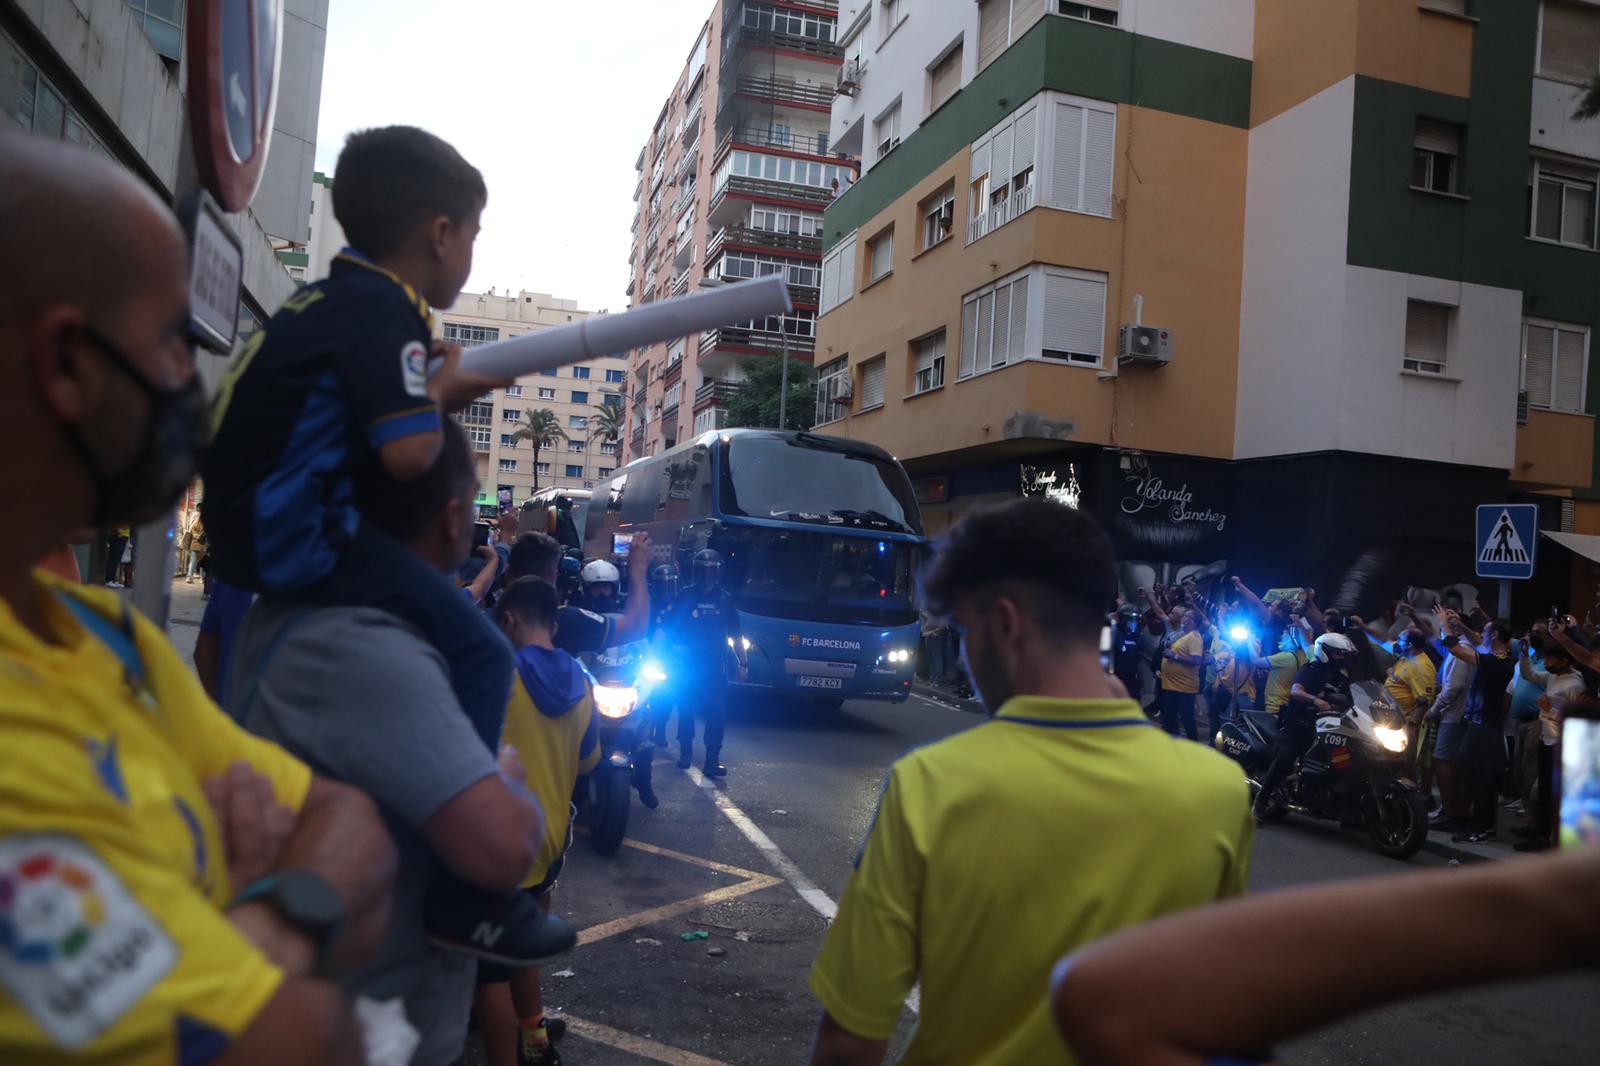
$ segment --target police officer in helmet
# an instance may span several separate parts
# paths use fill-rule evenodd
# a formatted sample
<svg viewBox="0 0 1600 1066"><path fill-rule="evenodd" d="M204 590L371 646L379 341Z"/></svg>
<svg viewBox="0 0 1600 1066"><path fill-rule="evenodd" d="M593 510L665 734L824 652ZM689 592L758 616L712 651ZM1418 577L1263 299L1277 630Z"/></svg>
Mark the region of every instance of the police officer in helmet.
<svg viewBox="0 0 1600 1066"><path fill-rule="evenodd" d="M735 679L745 681L748 661L737 608L722 583L723 563L720 553L708 548L695 553L691 563L691 584L674 599L661 625L666 641L674 656L673 687L678 694L679 769L692 766L696 711L704 718L705 774L711 777L723 777L727 772L720 759L724 730L729 664L733 659Z"/></svg>
<svg viewBox="0 0 1600 1066"><path fill-rule="evenodd" d="M679 578L677 566L671 563L660 563L651 569L648 576L648 585L652 607L650 622L650 633L653 641L657 640L666 616L679 595ZM664 747L667 743L667 725L671 715L673 699L674 671L669 670L667 681L657 686L651 705L651 714L655 744Z"/></svg>

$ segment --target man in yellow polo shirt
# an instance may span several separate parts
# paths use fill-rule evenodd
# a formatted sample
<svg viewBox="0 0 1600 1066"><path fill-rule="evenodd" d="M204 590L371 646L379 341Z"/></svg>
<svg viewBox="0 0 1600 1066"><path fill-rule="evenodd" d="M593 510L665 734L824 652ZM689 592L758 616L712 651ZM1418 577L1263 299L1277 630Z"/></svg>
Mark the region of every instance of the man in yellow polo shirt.
<svg viewBox="0 0 1600 1066"><path fill-rule="evenodd" d="M1199 631L1200 616L1194 608L1174 608L1170 624L1178 628L1180 634L1163 650L1160 674L1162 686L1160 725L1168 733L1175 736L1180 732L1190 740L1197 740L1196 703L1201 686L1201 671L1206 662L1204 639Z"/></svg>
<svg viewBox="0 0 1600 1066"><path fill-rule="evenodd" d="M240 731L213 705L162 634L109 591L71 586L30 566L78 529L142 523L170 511L192 471L203 400L185 338L188 272L185 238L162 203L130 173L81 148L16 134L0 138L0 394L0 494L17 505L0 514L0 943L0 1062L41 1066L68 1062L126 1066L360 1062L360 1037L336 987L312 975L355 960L377 940L393 855L374 808L360 793L322 781L289 755Z"/></svg>
<svg viewBox="0 0 1600 1066"><path fill-rule="evenodd" d="M813 970L810 984L824 1011L811 1062L820 1066L863 1066L880 1062L912 986L920 980L922 1000L916 1035L900 1062L1030 1066L1074 1062L1051 1022L1048 999L1051 970L1060 956L1116 929L1244 892L1252 836L1247 784L1239 767L1201 745L1177 741L1154 727L1100 667L1099 637L1113 589L1111 545L1083 513L1032 497L969 517L952 531L923 579L926 606L960 630L967 672L994 720L905 756L890 770L878 812Z"/></svg>

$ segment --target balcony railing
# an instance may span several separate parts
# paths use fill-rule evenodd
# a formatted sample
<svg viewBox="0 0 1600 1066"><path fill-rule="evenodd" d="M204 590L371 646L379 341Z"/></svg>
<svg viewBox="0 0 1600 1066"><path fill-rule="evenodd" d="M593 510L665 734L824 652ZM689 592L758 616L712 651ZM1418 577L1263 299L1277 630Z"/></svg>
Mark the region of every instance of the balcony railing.
<svg viewBox="0 0 1600 1066"><path fill-rule="evenodd" d="M773 148L822 157L828 157L829 140L826 132L814 134L790 132L786 133L751 127L741 127L733 129L723 135L718 142L714 166L719 164L724 153L733 143L755 147Z"/></svg>
<svg viewBox="0 0 1600 1066"><path fill-rule="evenodd" d="M799 255L812 259L819 259L821 255L821 238L752 228L743 223L722 227L709 242L707 248L707 262L714 260L725 244L740 245Z"/></svg>
<svg viewBox="0 0 1600 1066"><path fill-rule="evenodd" d="M633 401L635 405L644 405L646 398L646 387L641 384L636 390L633 395Z"/></svg>
<svg viewBox="0 0 1600 1066"><path fill-rule="evenodd" d="M1014 192L1005 200L992 206L986 211L969 222L967 240L969 245L1030 209L1034 206L1034 186L1029 184Z"/></svg>
<svg viewBox="0 0 1600 1066"><path fill-rule="evenodd" d="M729 381L708 380L694 392L693 405L696 412L708 406L723 406L737 393L742 383Z"/></svg>
<svg viewBox="0 0 1600 1066"><path fill-rule="evenodd" d="M670 215L674 220L678 219L684 209L693 203L697 189L697 182L691 181L682 186L671 208Z"/></svg>
<svg viewBox="0 0 1600 1066"><path fill-rule="evenodd" d="M677 297L686 294L689 288L691 277L691 271L685 269L672 279L669 291L672 297ZM692 244L687 247L692 248Z"/></svg>
<svg viewBox="0 0 1600 1066"><path fill-rule="evenodd" d="M829 109L835 94L831 87L800 82L793 79L774 76L763 77L740 75L734 86L734 94L769 102L798 105L814 109Z"/></svg>
<svg viewBox="0 0 1600 1066"><path fill-rule="evenodd" d="M736 346L755 349L780 355L786 348L791 355L812 353L814 346L814 337L751 329L747 327L724 327L701 334L699 353L704 354L725 346Z"/></svg>
<svg viewBox="0 0 1600 1066"><path fill-rule="evenodd" d="M781 48L787 51L830 62L842 62L843 50L837 43L742 25L728 31L725 41L722 61L724 65L745 47Z"/></svg>
<svg viewBox="0 0 1600 1066"><path fill-rule="evenodd" d="M713 211L729 193L784 199L823 210L834 200L831 190L739 175L729 175L713 194L710 206Z"/></svg>
<svg viewBox="0 0 1600 1066"><path fill-rule="evenodd" d="M683 367L683 361L681 357L669 363L664 370L660 378L665 386L669 386L681 379Z"/></svg>

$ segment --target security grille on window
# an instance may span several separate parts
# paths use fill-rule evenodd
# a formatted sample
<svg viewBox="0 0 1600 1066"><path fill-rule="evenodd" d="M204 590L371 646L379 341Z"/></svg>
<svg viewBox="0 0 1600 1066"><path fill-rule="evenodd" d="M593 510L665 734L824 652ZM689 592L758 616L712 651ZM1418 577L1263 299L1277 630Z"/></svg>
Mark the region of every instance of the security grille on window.
<svg viewBox="0 0 1600 1066"><path fill-rule="evenodd" d="M1025 356L1028 312L1028 274L1023 274L968 296L964 302L959 377L965 378L1021 360Z"/></svg>
<svg viewBox="0 0 1600 1066"><path fill-rule="evenodd" d="M892 267L893 247L893 230L891 229L869 243L869 281L875 281L889 273Z"/></svg>
<svg viewBox="0 0 1600 1066"><path fill-rule="evenodd" d="M1462 144L1462 126L1420 117L1416 121L1411 185L1415 188L1436 192L1455 193L1458 187L1458 175Z"/></svg>
<svg viewBox="0 0 1600 1066"><path fill-rule="evenodd" d="M874 128L877 145L877 152L880 158L900 144L900 118L901 106L898 100L874 123Z"/></svg>
<svg viewBox="0 0 1600 1066"><path fill-rule="evenodd" d="M1600 10L1585 4L1554 2L1541 3L1541 35L1538 58L1538 74L1543 77L1586 86L1600 71Z"/></svg>
<svg viewBox="0 0 1600 1066"><path fill-rule="evenodd" d="M954 209L954 200L953 191L947 189L925 202L923 212L924 222L923 245L924 249L931 247L948 238L953 233Z"/></svg>
<svg viewBox="0 0 1600 1066"><path fill-rule="evenodd" d="M1524 327L1524 350L1521 386L1527 394L1529 407L1582 414L1585 408L1587 354L1589 330L1582 326L1528 320Z"/></svg>
<svg viewBox="0 0 1600 1066"><path fill-rule="evenodd" d="M539 387L537 393L538 399L554 400L556 395L556 390L552 388Z"/></svg>
<svg viewBox="0 0 1600 1066"><path fill-rule="evenodd" d="M446 322L442 328L442 336L445 341L457 343L466 348L499 340L500 332L498 328Z"/></svg>
<svg viewBox="0 0 1600 1066"><path fill-rule="evenodd" d="M847 354L822 365L817 369L817 400L816 423L821 424L838 420L845 416L846 408L841 398L848 390L850 372Z"/></svg>
<svg viewBox="0 0 1600 1066"><path fill-rule="evenodd" d="M1105 325L1106 276L1060 272L1047 269L1045 273L1042 343L1042 357L1097 367L1102 363Z"/></svg>
<svg viewBox="0 0 1600 1066"><path fill-rule="evenodd" d="M879 356L861 365L861 393L859 399L858 410L864 411L884 405L886 366L884 356Z"/></svg>
<svg viewBox="0 0 1600 1066"><path fill-rule="evenodd" d="M1119 0L1060 0L1057 11L1064 16L1113 26L1117 25L1119 12Z"/></svg>
<svg viewBox="0 0 1600 1066"><path fill-rule="evenodd" d="M913 343L914 375L914 393L924 393L941 387L944 382L945 342L945 332L941 330Z"/></svg>
<svg viewBox="0 0 1600 1066"><path fill-rule="evenodd" d="M1441 375L1445 369L1450 316L1453 309L1448 306L1418 301L1408 301L1403 369L1411 371Z"/></svg>
<svg viewBox="0 0 1600 1066"><path fill-rule="evenodd" d="M1560 164L1545 160L1535 160L1532 184L1533 237L1590 248L1596 245L1596 172L1590 169Z"/></svg>

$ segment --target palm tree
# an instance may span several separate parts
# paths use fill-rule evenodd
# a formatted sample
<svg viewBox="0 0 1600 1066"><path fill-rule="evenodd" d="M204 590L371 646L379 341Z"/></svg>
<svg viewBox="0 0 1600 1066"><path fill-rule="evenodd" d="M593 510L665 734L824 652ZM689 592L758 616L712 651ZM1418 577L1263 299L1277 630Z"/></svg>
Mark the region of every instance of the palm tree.
<svg viewBox="0 0 1600 1066"><path fill-rule="evenodd" d="M513 445L522 440L532 441L534 460L534 474L533 488L536 492L540 486L538 468L541 449L552 446L559 440L566 437L566 433L553 410L548 408L537 410L525 409L525 421L512 435Z"/></svg>
<svg viewBox="0 0 1600 1066"><path fill-rule="evenodd" d="M616 444L625 431L625 418L621 405L602 404L595 407L595 414L590 417L589 441L590 447L596 442Z"/></svg>

